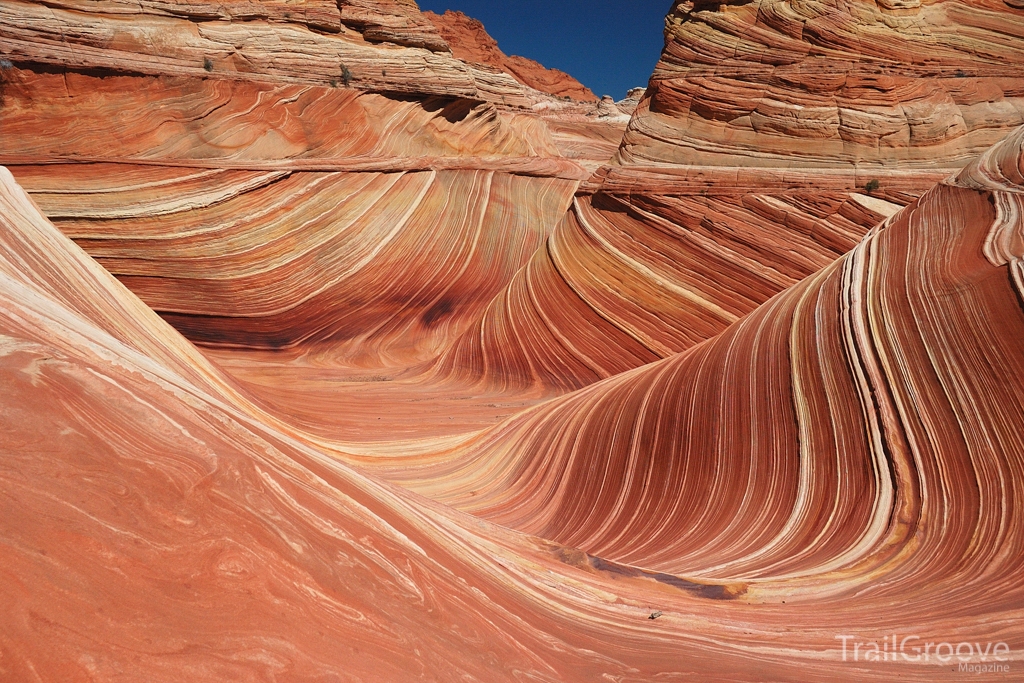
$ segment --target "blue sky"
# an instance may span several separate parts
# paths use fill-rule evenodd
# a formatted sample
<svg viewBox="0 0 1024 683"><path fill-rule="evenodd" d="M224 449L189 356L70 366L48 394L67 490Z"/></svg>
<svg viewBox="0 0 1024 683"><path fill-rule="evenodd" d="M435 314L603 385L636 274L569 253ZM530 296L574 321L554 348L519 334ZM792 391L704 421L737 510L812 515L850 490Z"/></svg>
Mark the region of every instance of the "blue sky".
<svg viewBox="0 0 1024 683"><path fill-rule="evenodd" d="M672 4L670 0L480 0L417 0L421 9L442 13L447 9L458 10L483 22L489 34L496 39L504 53L530 57L550 68L558 68L572 75L599 95L608 94L620 100L630 87L646 86L663 46L664 18Z"/></svg>

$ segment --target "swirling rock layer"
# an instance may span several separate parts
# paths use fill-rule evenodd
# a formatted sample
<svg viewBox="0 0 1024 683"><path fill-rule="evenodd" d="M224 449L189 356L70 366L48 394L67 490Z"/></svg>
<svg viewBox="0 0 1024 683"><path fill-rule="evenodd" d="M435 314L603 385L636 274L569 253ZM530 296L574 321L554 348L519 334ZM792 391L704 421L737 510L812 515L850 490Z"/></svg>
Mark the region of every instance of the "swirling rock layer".
<svg viewBox="0 0 1024 683"><path fill-rule="evenodd" d="M572 390L684 350L719 333L761 303L827 265L857 244L866 231L908 201L908 190L937 177L933 174L909 174L889 180L889 201L855 192L857 180L848 174L792 174L775 178L758 173L741 179L732 174L662 174L660 178L629 172L624 179L608 176L594 196L580 195L546 244L480 318L439 360L437 371L503 387L538 385ZM629 194L629 183L644 187L644 194Z"/></svg>
<svg viewBox="0 0 1024 683"><path fill-rule="evenodd" d="M591 657L610 636L597 618L590 636L560 634L570 622L554 605L570 604L544 576L548 568L589 581L587 573L562 564L545 545L476 522L359 475L268 424L215 367L48 223L5 170L0 176L0 381L3 387L2 539L2 676L7 680L109 680L140 677L152 681L197 680L284 678L292 680L406 680L410 675L427 680L515 680L526 674L543 681L633 668ZM533 556L532 578L501 566ZM598 612L616 611L592 583Z"/></svg>
<svg viewBox="0 0 1024 683"><path fill-rule="evenodd" d="M197 680L276 675L305 680L333 671L368 680L450 679L450 675L482 679L588 680L603 674L643 681L682 670L736 679L827 680L935 680L935 666L887 661L843 662L833 634L854 632L879 638L894 627L935 640L1015 641L1021 620L1019 501L1024 495L1021 376L1024 362L1024 222L1024 129L948 184L940 185L872 231L855 249L703 344L530 410L456 447L363 465L502 526L487 524L379 483L327 456L307 433L268 412L39 215L30 198L4 173L0 229L5 448L3 538L5 675L117 678L127 662L149 680L176 680L184 666ZM544 535L557 546L512 533L508 527Z"/></svg>
<svg viewBox="0 0 1024 683"><path fill-rule="evenodd" d="M268 349L325 343L350 346L352 355L415 356L415 348L398 348L412 342L428 352L465 327L535 251L571 199L575 181L525 177L490 171L436 171L369 173L208 170L110 165L27 167L18 173L42 209L106 268L192 339L209 344ZM531 214L513 210L528 199L535 208ZM408 253L424 254L417 264L407 264ZM127 175L132 182L118 186Z"/></svg>
<svg viewBox="0 0 1024 683"><path fill-rule="evenodd" d="M760 307L720 335L683 353L597 384L500 426L467 450L467 470L441 469L447 497L458 480L459 492L448 500L503 523L630 564L723 579L812 573L863 565L872 582L878 565L907 545L938 581L945 565L980 562L970 575L1016 571L1017 555L1002 570L972 555L981 535L993 534L981 545L1020 544L981 519L1018 513L1008 485L1019 486L1024 447L1015 435L997 436L1017 419L1024 403L1018 381L1024 362L1019 270L1024 234L1020 216L1024 128L954 180L941 184L873 230L851 252ZM942 491L956 480L971 482L955 502L944 501ZM949 526L970 530L956 544L942 535Z"/></svg>
<svg viewBox="0 0 1024 683"><path fill-rule="evenodd" d="M623 138L617 105L569 103L527 87L505 72L459 60L412 2L90 3L2 4L0 12L0 194L0 680L561 681L928 681L962 678L959 664L1004 666L1011 680L1024 659L1024 441L1024 127L965 166L967 159L1020 123L1019 14L1011 5L953 3L675 5L663 59ZM895 657L891 639L908 637L931 653Z"/></svg>

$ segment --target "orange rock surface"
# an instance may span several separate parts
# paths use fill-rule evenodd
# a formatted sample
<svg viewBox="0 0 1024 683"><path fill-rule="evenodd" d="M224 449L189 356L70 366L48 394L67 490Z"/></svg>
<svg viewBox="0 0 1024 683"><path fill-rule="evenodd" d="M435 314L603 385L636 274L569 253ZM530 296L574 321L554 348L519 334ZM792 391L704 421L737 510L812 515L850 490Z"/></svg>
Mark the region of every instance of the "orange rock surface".
<svg viewBox="0 0 1024 683"><path fill-rule="evenodd" d="M448 44L456 57L465 61L489 65L513 76L520 82L540 91L581 101L596 102L597 98L591 90L566 73L556 69L548 69L534 60L519 56L508 56L499 48L498 44L487 32L482 23L460 12L448 10L442 16L429 11L424 13Z"/></svg>
<svg viewBox="0 0 1024 683"><path fill-rule="evenodd" d="M1024 270L1024 134L1019 56L1024 14L1003 2L674 5L663 58L627 127L621 120L634 103L570 103L456 52L411 1L40 3L0 4L0 265L0 681L127 681L894 681L956 680L983 664L1012 681L1024 657ZM851 137L850 110L865 114L861 135Z"/></svg>
<svg viewBox="0 0 1024 683"><path fill-rule="evenodd" d="M1024 85L1017 67L1024 62L1024 16L1003 0L983 1L855 0L838 4L813 0L806 2L703 3L677 1L666 22L666 47L641 106L624 140L620 158L625 164L659 162L740 166L834 165L877 166L900 164L927 166L946 161L962 164L1024 122Z"/></svg>

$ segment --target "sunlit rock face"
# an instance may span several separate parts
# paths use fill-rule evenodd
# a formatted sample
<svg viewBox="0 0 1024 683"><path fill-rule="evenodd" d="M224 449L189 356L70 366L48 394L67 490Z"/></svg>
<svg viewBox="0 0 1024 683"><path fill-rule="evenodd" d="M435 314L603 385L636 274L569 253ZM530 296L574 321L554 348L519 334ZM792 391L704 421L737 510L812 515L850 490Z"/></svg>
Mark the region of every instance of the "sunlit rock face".
<svg viewBox="0 0 1024 683"><path fill-rule="evenodd" d="M420 13L415 0L339 0L340 20L343 24L356 30L369 42L378 43L391 43L404 46L424 48L434 52L450 52L450 46L436 31L427 17Z"/></svg>
<svg viewBox="0 0 1024 683"><path fill-rule="evenodd" d="M419 453L379 443L374 457L340 452L281 412L269 411L49 223L7 172L0 173L0 370L3 384L3 573L4 676L119 680L126 668L148 680L255 678L390 680L447 680L450 672L475 680L592 680L603 675L651 679L683 671L738 680L801 680L810 670L820 680L934 680L934 667L887 660L843 661L835 635L881 641L891 629L933 642L1008 643L1021 637L1021 553L999 550L1020 547L1024 398L1018 378L1024 370L1024 224L1024 128L972 166L878 226L853 250L702 345L518 414L464 442ZM408 489L383 485L371 472L383 473Z"/></svg>
<svg viewBox="0 0 1024 683"><path fill-rule="evenodd" d="M579 103L541 92L524 77L464 58L412 1L353 0L334 3L3 3L0 16L0 298L0 680L293 681L936 681L963 663L1018 667L1024 646L1024 459L1024 129L1019 127L1021 13L1008 4L675 5L662 61L625 131L634 102ZM909 127L906 139L828 138L827 98L868 112L871 132L898 107ZM755 102L748 114L728 119L713 113Z"/></svg>
<svg viewBox="0 0 1024 683"><path fill-rule="evenodd" d="M556 69L547 69L535 61L521 56L508 56L500 48L495 40L490 37L482 23L460 12L448 10L442 16L429 11L424 14L437 29L447 42L455 56L469 62L489 65L514 76L521 82L543 92L582 101L597 101L596 95L570 75Z"/></svg>
<svg viewBox="0 0 1024 683"><path fill-rule="evenodd" d="M426 359L469 322L545 241L544 225L553 223L569 203L576 181L553 178L530 178L487 170L429 170L361 173L204 170L103 164L90 166L86 173L66 173L57 187L45 168L24 169L20 176L42 209L104 266L195 342L268 350L322 342L349 348L353 355L401 353ZM107 208L83 203L90 187L103 186ZM516 212L513 207L530 201L534 212ZM416 264L409 263L409 253L422 253ZM130 217L116 206L133 205ZM133 231L132 239L124 240L125 225ZM120 184L129 171L133 183Z"/></svg>
<svg viewBox="0 0 1024 683"><path fill-rule="evenodd" d="M319 86L348 87L381 92L466 98L515 106L528 106L544 99L545 94L524 85L509 73L454 58L446 41L413 1L344 0L339 3L249 2L210 3L176 2L95 2L73 0L47 5L15 1L0 7L0 41L7 59L63 68L96 69L121 73L202 77L264 83L294 83Z"/></svg>
<svg viewBox="0 0 1024 683"><path fill-rule="evenodd" d="M646 88L642 87L637 87L628 91L626 98L620 101L616 102L616 106L624 113L628 115L632 115L636 109L646 92Z"/></svg>
<svg viewBox="0 0 1024 683"><path fill-rule="evenodd" d="M741 3L677 2L666 22L666 47L641 107L624 140L620 158L623 163L661 162L734 166L835 165L933 165L945 160L962 164L1024 122L1024 85L1017 67L1024 62L1024 16L1007 2L911 1L792 2L781 0Z"/></svg>
<svg viewBox="0 0 1024 683"><path fill-rule="evenodd" d="M719 333L771 297L801 281L854 247L868 230L915 196L917 186L940 180L946 173L908 173L888 178L886 192L865 195L852 174L813 172L738 173L734 170L677 168L641 171L609 167L583 188L547 243L472 328L442 355L435 370L444 375L475 379L483 386L542 386L558 390L574 389L680 352Z"/></svg>

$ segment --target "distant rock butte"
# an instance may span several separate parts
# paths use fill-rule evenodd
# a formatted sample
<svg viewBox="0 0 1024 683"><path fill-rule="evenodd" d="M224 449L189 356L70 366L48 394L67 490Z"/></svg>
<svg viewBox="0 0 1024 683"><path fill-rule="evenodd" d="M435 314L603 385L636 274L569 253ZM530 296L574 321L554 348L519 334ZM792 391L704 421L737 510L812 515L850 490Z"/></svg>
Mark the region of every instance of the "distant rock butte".
<svg viewBox="0 0 1024 683"><path fill-rule="evenodd" d="M577 101L595 102L599 100L593 92L570 75L557 69L549 69L534 60L525 57L505 54L480 21L470 17L461 12L449 10L442 15L427 11L422 14L430 20L451 48L454 56L465 61L489 65L513 76L522 83L542 92L562 97L568 96Z"/></svg>
<svg viewBox="0 0 1024 683"><path fill-rule="evenodd" d="M637 87L629 90L626 96L623 100L616 102L616 106L625 114L632 115L643 98L646 92L646 88L642 87Z"/></svg>

